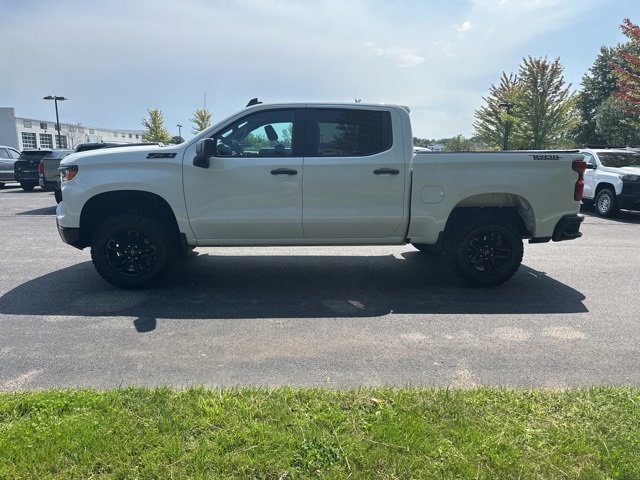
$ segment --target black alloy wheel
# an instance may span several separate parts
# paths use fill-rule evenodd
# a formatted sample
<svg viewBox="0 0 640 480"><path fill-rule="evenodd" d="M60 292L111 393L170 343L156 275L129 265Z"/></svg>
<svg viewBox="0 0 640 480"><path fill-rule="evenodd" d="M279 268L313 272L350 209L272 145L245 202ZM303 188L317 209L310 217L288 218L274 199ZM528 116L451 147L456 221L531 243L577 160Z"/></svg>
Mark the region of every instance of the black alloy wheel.
<svg viewBox="0 0 640 480"><path fill-rule="evenodd" d="M91 247L91 255L95 267L102 277L116 286L127 289L147 288L157 282L172 266L178 251L176 237L168 227L158 220L135 213L115 215L107 219L99 226L93 237Z"/></svg>
<svg viewBox="0 0 640 480"><path fill-rule="evenodd" d="M523 255L523 246L521 237L508 222L499 217L493 216L481 216L458 229L447 246L445 256L450 267L457 277L470 286L483 287L495 286L505 282L515 274L521 263Z"/></svg>

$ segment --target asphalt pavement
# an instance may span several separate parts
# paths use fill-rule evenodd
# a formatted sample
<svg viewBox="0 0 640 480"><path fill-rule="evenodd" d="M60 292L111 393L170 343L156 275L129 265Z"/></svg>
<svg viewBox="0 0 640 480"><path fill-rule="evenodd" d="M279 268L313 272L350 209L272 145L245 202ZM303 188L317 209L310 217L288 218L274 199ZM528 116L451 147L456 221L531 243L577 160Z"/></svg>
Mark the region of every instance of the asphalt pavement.
<svg viewBox="0 0 640 480"><path fill-rule="evenodd" d="M525 246L523 266L511 281L491 290L464 287L447 271L439 258L428 258L410 246L370 247L200 248L197 256L179 262L171 276L153 290L131 292L119 290L103 281L93 268L88 250L80 251L62 243L55 228L55 201L52 194L38 189L28 193L12 186L0 190L0 391L77 387L107 389L130 385L153 386L324 386L334 388L366 386L427 386L467 388L482 386L565 388L575 386L640 384L640 293L640 213L626 211L617 219L601 219L585 208L584 237L574 241Z"/></svg>

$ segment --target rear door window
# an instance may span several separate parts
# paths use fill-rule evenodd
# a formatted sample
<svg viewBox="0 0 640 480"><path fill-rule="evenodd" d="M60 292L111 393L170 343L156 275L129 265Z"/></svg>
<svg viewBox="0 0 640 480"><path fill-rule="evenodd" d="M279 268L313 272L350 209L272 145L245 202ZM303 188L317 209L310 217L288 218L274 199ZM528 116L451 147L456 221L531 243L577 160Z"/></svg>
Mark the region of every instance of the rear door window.
<svg viewBox="0 0 640 480"><path fill-rule="evenodd" d="M305 156L322 157L369 156L389 150L392 146L392 137L390 112L386 111L359 109L317 109L308 109Z"/></svg>

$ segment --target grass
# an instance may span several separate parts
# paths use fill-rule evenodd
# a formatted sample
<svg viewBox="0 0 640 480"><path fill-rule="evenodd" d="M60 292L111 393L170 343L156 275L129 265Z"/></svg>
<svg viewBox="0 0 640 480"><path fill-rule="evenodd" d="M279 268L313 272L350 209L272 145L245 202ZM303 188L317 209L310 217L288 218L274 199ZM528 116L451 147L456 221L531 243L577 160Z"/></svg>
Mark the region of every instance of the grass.
<svg viewBox="0 0 640 480"><path fill-rule="evenodd" d="M527 391L500 389L454 390L430 389L364 389L340 391L320 389L147 389L133 388L114 391L71 390L0 394L0 479L166 479L196 478L201 479L304 479L308 478L393 479L456 478L485 479L600 479L640 479L640 388L605 388L559 391Z"/></svg>

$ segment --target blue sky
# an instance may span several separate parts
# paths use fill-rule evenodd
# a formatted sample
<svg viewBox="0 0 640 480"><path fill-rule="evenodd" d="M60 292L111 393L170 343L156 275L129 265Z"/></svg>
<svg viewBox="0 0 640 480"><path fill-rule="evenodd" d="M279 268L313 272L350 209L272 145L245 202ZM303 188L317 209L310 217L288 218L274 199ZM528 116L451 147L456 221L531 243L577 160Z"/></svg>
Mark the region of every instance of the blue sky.
<svg viewBox="0 0 640 480"><path fill-rule="evenodd" d="M0 0L0 107L15 107L17 116L54 120L53 103L42 100L43 95L61 95L70 99L60 104L61 121L117 129L139 129L148 107L161 109L169 132L177 134L177 124L183 125L182 135L189 138L194 110L206 104L216 122L240 109L254 96L266 102L306 101L377 102L405 104L411 108L415 137L434 138L473 134L473 115L492 84L498 82L502 72L516 72L524 56L560 58L566 79L577 90L603 45L610 47L627 40L618 29L624 17L640 24L640 2L636 0L319 0L309 1L267 0L118 0L94 2L76 0Z"/></svg>

